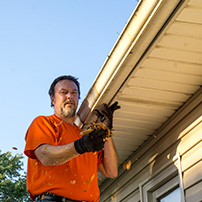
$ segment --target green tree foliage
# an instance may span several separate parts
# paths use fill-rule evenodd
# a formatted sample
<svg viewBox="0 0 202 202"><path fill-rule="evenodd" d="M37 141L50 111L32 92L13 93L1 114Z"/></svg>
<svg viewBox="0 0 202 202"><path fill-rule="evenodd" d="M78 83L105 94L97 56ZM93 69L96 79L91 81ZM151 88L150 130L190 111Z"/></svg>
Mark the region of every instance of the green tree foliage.
<svg viewBox="0 0 202 202"><path fill-rule="evenodd" d="M23 168L22 169L23 164L21 160L23 158L22 154L17 154L14 156L11 155L11 152L1 153L1 149L0 151L0 201L5 202L30 202L32 201L29 196L28 192L26 190L26 173L24 172L25 173L22 172Z"/></svg>

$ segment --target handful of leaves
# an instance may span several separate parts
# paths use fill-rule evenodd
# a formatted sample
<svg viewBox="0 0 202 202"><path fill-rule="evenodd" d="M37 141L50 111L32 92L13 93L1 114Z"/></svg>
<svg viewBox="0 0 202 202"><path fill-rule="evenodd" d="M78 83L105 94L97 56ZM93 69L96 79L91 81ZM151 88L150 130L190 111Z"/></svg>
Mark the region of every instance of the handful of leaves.
<svg viewBox="0 0 202 202"><path fill-rule="evenodd" d="M91 123L89 128L85 130L80 133L82 135L87 135L96 130L102 130L100 129L104 130L107 130L107 134L106 138L111 137L113 135L111 131L105 124L101 122L97 123L93 122L94 123Z"/></svg>
<svg viewBox="0 0 202 202"><path fill-rule="evenodd" d="M105 140L106 142L106 138L110 137L113 135L111 131L112 127L113 129L113 123L112 125L113 119L113 114L115 110L120 109L120 107L118 104L118 102L115 102L115 103L110 106L109 106L105 103L104 103L96 108L97 109L94 109L92 113L94 118L92 122L88 128L80 133L82 135L87 135L94 131L103 130L107 131L107 134Z"/></svg>

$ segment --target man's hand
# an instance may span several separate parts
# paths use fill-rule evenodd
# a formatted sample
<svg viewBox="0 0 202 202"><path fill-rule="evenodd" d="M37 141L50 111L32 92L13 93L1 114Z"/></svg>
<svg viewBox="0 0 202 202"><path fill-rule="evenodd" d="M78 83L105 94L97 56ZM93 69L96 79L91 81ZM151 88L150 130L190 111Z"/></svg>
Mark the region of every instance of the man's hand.
<svg viewBox="0 0 202 202"><path fill-rule="evenodd" d="M107 135L107 130L106 130L100 129L102 130L97 130L93 131L87 135L84 135L79 139L74 142L74 144L76 151L80 154L82 154L86 152L93 152L102 150L104 148L105 140L105 139Z"/></svg>
<svg viewBox="0 0 202 202"><path fill-rule="evenodd" d="M96 123L102 122L103 123L111 130L113 126L113 114L115 110L120 109L120 105L119 107L118 102L115 102L115 103L110 106L109 106L106 104L105 103L95 109L93 112L97 117Z"/></svg>

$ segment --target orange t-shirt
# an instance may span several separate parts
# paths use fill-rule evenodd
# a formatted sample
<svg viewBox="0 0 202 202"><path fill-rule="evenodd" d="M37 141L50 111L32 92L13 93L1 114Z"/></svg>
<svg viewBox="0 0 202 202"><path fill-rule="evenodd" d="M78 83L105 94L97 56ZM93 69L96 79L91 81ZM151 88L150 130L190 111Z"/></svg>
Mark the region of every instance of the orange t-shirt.
<svg viewBox="0 0 202 202"><path fill-rule="evenodd" d="M73 142L81 137L80 132L82 130L75 125L73 126L67 123L63 122L60 118L55 115L49 116L40 116L34 119L27 132L25 138L26 142L25 149L24 153L28 156L27 177L27 188L30 195L33 200L34 200L36 196L44 192L50 192L70 199L77 200L82 200L91 202L95 202L99 201L100 194L97 179L97 169L98 165L102 162L102 152L90 152L82 154L68 161L68 162L58 166L43 166L40 162L36 157L34 153L35 149L42 144L59 145L64 145Z"/></svg>

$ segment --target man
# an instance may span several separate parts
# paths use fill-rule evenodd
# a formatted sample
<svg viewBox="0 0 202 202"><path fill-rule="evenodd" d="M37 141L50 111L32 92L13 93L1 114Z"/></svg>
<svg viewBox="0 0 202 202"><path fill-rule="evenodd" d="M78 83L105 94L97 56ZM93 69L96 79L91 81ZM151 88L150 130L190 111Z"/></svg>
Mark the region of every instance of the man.
<svg viewBox="0 0 202 202"><path fill-rule="evenodd" d="M34 119L27 131L25 139L26 140L25 153L28 157L27 178L27 189L32 199L38 201L90 201L95 202L99 201L99 190L97 180L97 170L101 172L105 177L113 178L118 175L117 162L117 154L111 137L107 138L107 130L96 130L87 135L81 135L81 129L74 124L75 115L80 95L80 88L78 80L71 76L61 76L54 80L50 87L49 92L51 100L51 105L54 106L54 114L50 116L40 116ZM100 107L96 112L98 120L103 121L108 127L112 128L112 122L113 112L119 107L109 107L105 104Z"/></svg>

